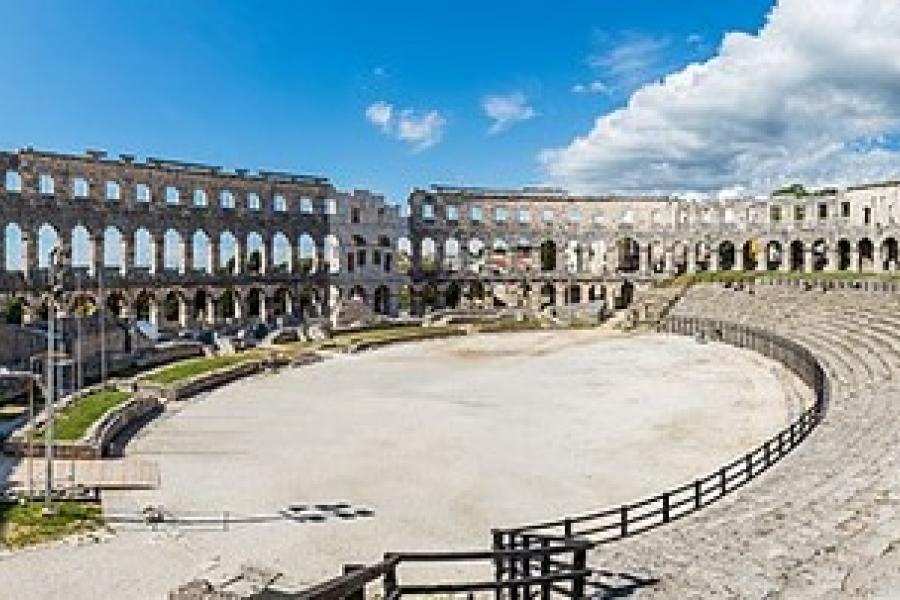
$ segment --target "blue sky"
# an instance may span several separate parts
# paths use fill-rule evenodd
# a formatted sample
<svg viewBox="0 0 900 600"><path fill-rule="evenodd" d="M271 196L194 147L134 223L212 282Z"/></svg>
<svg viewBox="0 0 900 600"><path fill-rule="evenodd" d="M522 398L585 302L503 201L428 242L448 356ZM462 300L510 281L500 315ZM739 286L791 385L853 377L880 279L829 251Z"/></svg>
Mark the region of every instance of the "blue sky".
<svg viewBox="0 0 900 600"><path fill-rule="evenodd" d="M564 147L591 130L596 118L624 106L633 90L689 63L705 61L716 54L724 33L731 31L757 32L764 24L773 0L698 0L676 3L666 0L531 2L173 2L88 1L79 3L37 0L6 4L0 24L0 53L4 58L4 87L0 97L0 148L27 146L74 153L88 148L205 162L230 167L265 168L326 175L342 188L367 187L387 194L392 201L403 201L411 187L439 183L501 186L543 182L549 177L538 156L546 149Z"/></svg>

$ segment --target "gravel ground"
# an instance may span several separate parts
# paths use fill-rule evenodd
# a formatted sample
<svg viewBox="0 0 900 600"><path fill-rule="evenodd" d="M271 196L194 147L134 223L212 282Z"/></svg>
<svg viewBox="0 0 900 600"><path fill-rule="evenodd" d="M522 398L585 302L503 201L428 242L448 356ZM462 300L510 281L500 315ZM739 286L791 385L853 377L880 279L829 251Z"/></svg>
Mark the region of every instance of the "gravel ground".
<svg viewBox="0 0 900 600"><path fill-rule="evenodd" d="M80 599L103 598L164 598L168 590L197 576L224 574L246 562L285 572L288 582L298 585L336 574L343 563L376 561L384 551L488 547L490 527L517 524L633 500L694 478L739 455L784 425L796 408L787 397L788 377L776 365L748 352L717 344L700 345L688 338L655 336L615 337L588 331L477 336L396 346L237 383L176 407L150 426L130 445L128 455L159 463L163 483L157 491L107 493L104 501L107 512L135 511L151 503L180 514L272 514L290 503L343 501L372 509L375 516L347 521L332 517L318 524L286 522L232 525L227 532L181 527L155 532L127 526L100 543L60 543L0 557L0 590L15 590L15 597Z"/></svg>

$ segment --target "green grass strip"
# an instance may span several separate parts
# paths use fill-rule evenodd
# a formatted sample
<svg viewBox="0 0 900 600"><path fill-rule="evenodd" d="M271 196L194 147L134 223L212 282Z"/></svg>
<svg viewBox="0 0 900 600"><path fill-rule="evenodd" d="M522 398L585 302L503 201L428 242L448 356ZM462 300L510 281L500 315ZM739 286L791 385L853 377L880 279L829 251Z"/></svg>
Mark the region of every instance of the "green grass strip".
<svg viewBox="0 0 900 600"><path fill-rule="evenodd" d="M23 504L0 504L0 546L16 548L59 539L72 534L96 529L102 525L100 504L96 503L70 501L54 503L56 514L49 516L42 516L43 502L31 502Z"/></svg>
<svg viewBox="0 0 900 600"><path fill-rule="evenodd" d="M112 408L121 404L130 398L130 393L113 390L102 390L79 398L64 408L57 414L55 426L55 438L59 440L68 441L78 440L82 438L90 427L94 423Z"/></svg>
<svg viewBox="0 0 900 600"><path fill-rule="evenodd" d="M178 382L206 373L220 369L241 364L256 358L256 355L246 354L234 354L212 357L206 357L196 358L180 361L144 377L145 381L161 384L169 384Z"/></svg>

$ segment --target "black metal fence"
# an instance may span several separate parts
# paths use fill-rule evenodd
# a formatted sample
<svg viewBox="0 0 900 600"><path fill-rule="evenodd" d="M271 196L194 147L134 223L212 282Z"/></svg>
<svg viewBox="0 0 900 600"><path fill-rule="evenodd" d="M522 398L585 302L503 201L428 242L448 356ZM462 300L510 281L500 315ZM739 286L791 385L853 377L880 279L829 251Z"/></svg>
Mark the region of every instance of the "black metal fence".
<svg viewBox="0 0 900 600"><path fill-rule="evenodd" d="M830 395L830 383L820 363L807 349L792 341L763 329L704 318L670 317L659 325L659 331L694 336L704 340L718 341L749 349L780 362L808 385L815 393L815 402L789 425L757 447L708 475L644 500L590 513L507 529L494 530L495 548L517 547L530 537L556 541L587 539L599 544L605 544L647 531L698 511L746 484L769 469L799 445L824 418Z"/></svg>
<svg viewBox="0 0 900 600"><path fill-rule="evenodd" d="M395 600L405 596L455 595L460 593L470 596L479 592L490 592L495 598L530 599L536 595L541 598L560 597L579 599L584 598L587 579L591 573L587 566L587 551L593 547L592 543L582 540L571 540L561 543L553 543L548 540L535 540L535 544L526 544L521 547L487 551L449 552L387 553L382 562L368 566L345 565L342 575L307 590L299 597L317 600L365 600L367 586L381 584L383 599ZM423 584L413 583L405 584L400 581L398 570L402 565L452 563L480 563L493 566L494 578L477 581L455 581Z"/></svg>

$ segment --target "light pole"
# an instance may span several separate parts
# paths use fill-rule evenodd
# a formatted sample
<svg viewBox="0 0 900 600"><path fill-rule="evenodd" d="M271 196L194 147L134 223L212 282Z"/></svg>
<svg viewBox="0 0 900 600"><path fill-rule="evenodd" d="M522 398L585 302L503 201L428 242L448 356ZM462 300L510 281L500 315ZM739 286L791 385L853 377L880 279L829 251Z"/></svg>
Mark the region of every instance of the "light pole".
<svg viewBox="0 0 900 600"><path fill-rule="evenodd" d="M50 289L48 296L48 351L46 365L46 402L47 422L45 428L45 478L45 493L43 513L46 517L54 514L52 502L53 480L53 468L55 412L56 391L55 386L55 362L56 340L55 326L58 308L58 303L63 294L63 271L66 255L66 251L57 244L51 250L49 254L48 269Z"/></svg>

